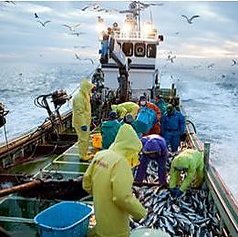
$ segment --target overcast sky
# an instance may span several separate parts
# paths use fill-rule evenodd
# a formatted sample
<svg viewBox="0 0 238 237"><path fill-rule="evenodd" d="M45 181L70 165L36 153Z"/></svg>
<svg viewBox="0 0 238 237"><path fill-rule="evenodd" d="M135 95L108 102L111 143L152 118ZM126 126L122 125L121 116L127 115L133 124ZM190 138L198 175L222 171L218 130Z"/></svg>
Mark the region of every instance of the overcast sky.
<svg viewBox="0 0 238 237"><path fill-rule="evenodd" d="M98 51L99 44L96 29L97 17L100 16L104 18L109 25L116 21L121 25L124 19L123 14L118 13L116 10L124 10L128 8L129 1L71 1L67 2L61 1L35 1L25 2L17 1L11 2L1 1L0 6L0 62L62 62L69 63L77 61L75 54L78 54L81 60L94 59L95 61L99 58ZM149 20L151 11L154 25L165 38L160 48L160 56L165 57L170 51L179 58L187 57L200 58L220 58L227 59L231 65L233 59L238 60L238 2L190 1L177 2L159 1L142 1L148 3L163 3L163 5L150 7L142 13L141 20ZM183 14L188 16L199 15L200 17L194 19L192 24L188 24L185 18L181 16ZM81 23L75 29L73 33L78 32L79 36L75 35L63 24L74 25ZM109 13L101 10L105 8L110 9ZM97 10L94 10L93 4L97 4ZM39 21L43 23L49 20L43 27ZM34 17L36 13L39 18ZM81 10L87 6L86 10Z"/></svg>

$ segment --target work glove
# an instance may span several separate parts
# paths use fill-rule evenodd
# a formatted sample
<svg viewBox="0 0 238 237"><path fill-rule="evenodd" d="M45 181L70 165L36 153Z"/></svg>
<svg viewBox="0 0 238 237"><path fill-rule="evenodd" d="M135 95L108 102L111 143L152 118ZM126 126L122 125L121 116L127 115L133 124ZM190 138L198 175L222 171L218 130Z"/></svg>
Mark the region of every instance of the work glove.
<svg viewBox="0 0 238 237"><path fill-rule="evenodd" d="M172 195L177 198L178 197L180 197L183 193L184 192L177 188L172 188L171 191Z"/></svg>
<svg viewBox="0 0 238 237"><path fill-rule="evenodd" d="M87 131L88 127L86 125L82 125L84 126L81 126L81 130L83 131Z"/></svg>

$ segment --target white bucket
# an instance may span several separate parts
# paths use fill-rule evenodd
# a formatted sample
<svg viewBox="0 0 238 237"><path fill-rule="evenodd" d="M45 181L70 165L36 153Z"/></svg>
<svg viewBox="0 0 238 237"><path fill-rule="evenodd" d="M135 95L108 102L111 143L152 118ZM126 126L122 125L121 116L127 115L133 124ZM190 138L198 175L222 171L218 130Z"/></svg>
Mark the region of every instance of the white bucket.
<svg viewBox="0 0 238 237"><path fill-rule="evenodd" d="M164 232L164 231L157 229L152 229L144 227L141 228L137 229L136 229L132 231L130 237L170 237L170 235L169 234Z"/></svg>

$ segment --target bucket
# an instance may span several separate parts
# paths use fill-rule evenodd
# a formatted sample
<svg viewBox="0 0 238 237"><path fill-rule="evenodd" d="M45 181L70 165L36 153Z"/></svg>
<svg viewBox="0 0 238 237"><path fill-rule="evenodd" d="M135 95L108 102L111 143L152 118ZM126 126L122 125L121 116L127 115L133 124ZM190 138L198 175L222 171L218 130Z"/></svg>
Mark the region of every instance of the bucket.
<svg viewBox="0 0 238 237"><path fill-rule="evenodd" d="M146 133L147 132L153 127L157 120L157 116L155 111L151 109L146 107L141 107L137 115L136 121L137 127L138 132L142 133Z"/></svg>
<svg viewBox="0 0 238 237"><path fill-rule="evenodd" d="M142 227L140 228L139 226L139 229L136 229L132 231L130 237L169 237L171 236L167 233L159 229L153 229L146 227Z"/></svg>
<svg viewBox="0 0 238 237"><path fill-rule="evenodd" d="M92 213L92 208L84 204L79 202L63 201L48 208L41 212L35 216L34 221L39 227L39 233L40 237L64 237L68 236L73 237L84 237L86 236L89 224L89 220Z"/></svg>
<svg viewBox="0 0 238 237"><path fill-rule="evenodd" d="M96 133L91 135L93 147L97 149L101 149L102 147L102 138L101 133Z"/></svg>

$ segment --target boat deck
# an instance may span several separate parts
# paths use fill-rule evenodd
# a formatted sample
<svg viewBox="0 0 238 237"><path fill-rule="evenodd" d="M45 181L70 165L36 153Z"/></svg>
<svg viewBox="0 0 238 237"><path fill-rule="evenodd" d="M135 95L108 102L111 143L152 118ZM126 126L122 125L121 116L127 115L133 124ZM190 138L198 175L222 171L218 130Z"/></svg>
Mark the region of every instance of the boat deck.
<svg viewBox="0 0 238 237"><path fill-rule="evenodd" d="M37 226L35 225L33 220L36 215L40 212L52 205L60 201L55 199L49 200L48 199L25 197L16 194L12 194L1 199L0 204L0 226L2 227L10 233L12 237L16 237L25 236L34 237L38 236ZM89 162L80 162L78 156L78 152L77 143L76 143L63 153L52 160L47 164L39 171L35 173L34 178L48 179L57 181L62 180L66 181L67 180L75 179L83 175L89 164ZM89 151L92 155L96 150L90 144ZM33 173L36 167L32 167Z"/></svg>
<svg viewBox="0 0 238 237"><path fill-rule="evenodd" d="M34 175L34 178L43 178L47 176L47 175L51 177L51 178L62 179L64 180L77 178L78 176L83 175L83 174L86 170L89 164L89 162L82 162L79 160L77 144L76 142L75 144L48 164L40 171L35 174L37 175ZM91 145L88 152L92 155L95 151L94 149Z"/></svg>

